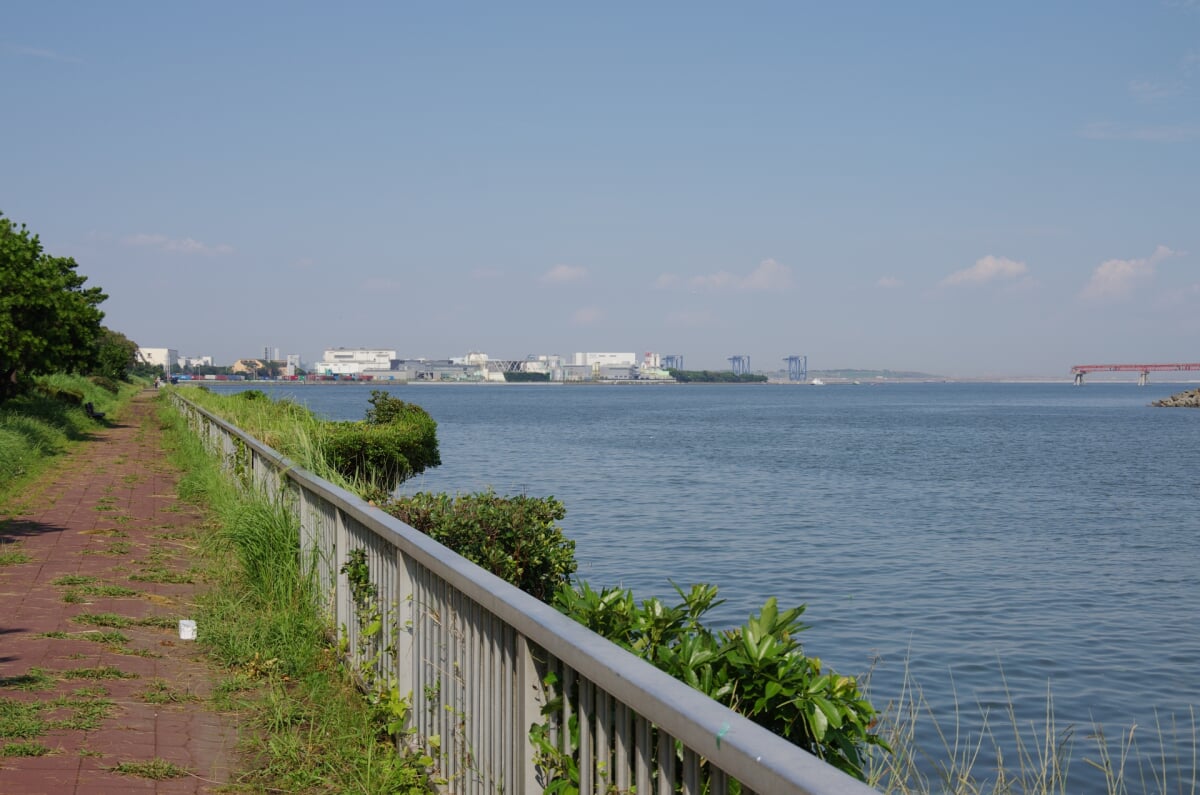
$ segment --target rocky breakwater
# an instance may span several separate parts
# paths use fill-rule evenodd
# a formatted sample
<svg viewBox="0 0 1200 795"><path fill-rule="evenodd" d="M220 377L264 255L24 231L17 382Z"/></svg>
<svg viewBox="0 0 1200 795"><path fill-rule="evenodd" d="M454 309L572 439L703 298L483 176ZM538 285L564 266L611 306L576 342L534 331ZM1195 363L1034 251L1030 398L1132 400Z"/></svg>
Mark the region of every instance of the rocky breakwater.
<svg viewBox="0 0 1200 795"><path fill-rule="evenodd" d="M1151 405L1157 407L1181 407L1200 408L1200 389L1192 389L1171 396L1162 400L1154 401Z"/></svg>

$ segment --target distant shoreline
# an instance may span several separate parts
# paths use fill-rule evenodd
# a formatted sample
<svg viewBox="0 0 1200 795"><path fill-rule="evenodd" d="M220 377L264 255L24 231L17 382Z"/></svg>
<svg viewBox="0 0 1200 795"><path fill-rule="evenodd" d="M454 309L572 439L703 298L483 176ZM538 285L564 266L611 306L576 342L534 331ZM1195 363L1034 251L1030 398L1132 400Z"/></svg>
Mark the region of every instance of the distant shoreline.
<svg viewBox="0 0 1200 795"><path fill-rule="evenodd" d="M817 376L823 380L821 384L780 380L750 383L647 381L548 381L534 382L387 380L357 381L347 380L340 381L234 380L211 381L201 380L180 380L178 386L197 385L210 386L252 385L309 387L314 386L359 386L388 387L403 386L426 387L463 386L484 387L563 387L586 386L641 387L685 387L708 386L737 387L857 387L936 384L1055 384L1074 386L1070 377L952 378L904 379L900 378L850 380L831 376ZM1138 387L1137 379L1091 379L1079 389L1100 385L1125 385ZM1199 384L1200 379L1182 380L1159 379L1151 382L1147 386Z"/></svg>

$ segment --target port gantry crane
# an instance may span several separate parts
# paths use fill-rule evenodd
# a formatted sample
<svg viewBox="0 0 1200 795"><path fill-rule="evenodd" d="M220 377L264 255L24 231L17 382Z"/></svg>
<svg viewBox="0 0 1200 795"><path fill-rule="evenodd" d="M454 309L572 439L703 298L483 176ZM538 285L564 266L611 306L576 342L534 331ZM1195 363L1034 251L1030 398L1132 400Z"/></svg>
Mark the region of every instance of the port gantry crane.
<svg viewBox="0 0 1200 795"><path fill-rule="evenodd" d="M789 381L796 382L806 382L808 378L807 355L790 355L784 359L788 367L788 375Z"/></svg>

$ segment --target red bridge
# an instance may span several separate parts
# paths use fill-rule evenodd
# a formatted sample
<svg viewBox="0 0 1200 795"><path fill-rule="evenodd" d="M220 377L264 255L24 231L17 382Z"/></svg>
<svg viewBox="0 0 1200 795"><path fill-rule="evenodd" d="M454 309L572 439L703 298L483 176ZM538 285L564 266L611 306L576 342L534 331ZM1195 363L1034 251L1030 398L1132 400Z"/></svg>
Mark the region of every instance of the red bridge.
<svg viewBox="0 0 1200 795"><path fill-rule="evenodd" d="M1138 385L1145 386L1148 382L1149 373L1155 371L1200 371L1200 363L1172 363L1168 364L1094 364L1073 366L1071 370L1076 385L1082 385L1084 373L1099 372L1126 371L1139 373Z"/></svg>

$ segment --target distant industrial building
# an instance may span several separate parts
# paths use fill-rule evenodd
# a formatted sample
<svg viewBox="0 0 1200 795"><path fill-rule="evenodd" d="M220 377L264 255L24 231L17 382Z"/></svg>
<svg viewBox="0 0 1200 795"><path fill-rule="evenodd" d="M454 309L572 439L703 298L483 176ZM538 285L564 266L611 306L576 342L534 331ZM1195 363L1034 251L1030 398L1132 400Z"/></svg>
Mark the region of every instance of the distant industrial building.
<svg viewBox="0 0 1200 795"><path fill-rule="evenodd" d="M190 370L200 367L210 367L214 366L212 357L207 355L201 356L179 356L176 361L180 369L185 370Z"/></svg>
<svg viewBox="0 0 1200 795"><path fill-rule="evenodd" d="M179 353L177 349L139 347L137 351L137 360L153 367L161 367L165 374L178 368Z"/></svg>
<svg viewBox="0 0 1200 795"><path fill-rule="evenodd" d="M613 366L633 366L638 363L636 353L581 352L577 352L572 355L571 365L589 365L594 367Z"/></svg>
<svg viewBox="0 0 1200 795"><path fill-rule="evenodd" d="M316 363L312 369L315 373L326 375L359 375L371 371L387 371L391 369L392 360L396 359L396 351L392 349L336 348L324 350L321 362Z"/></svg>
<svg viewBox="0 0 1200 795"><path fill-rule="evenodd" d="M464 356L445 359L398 358L394 349L340 348L325 349L320 361L306 368L311 377L397 382L456 382L465 383L504 382L517 373L543 375L550 382L583 382L592 381L625 382L672 381L659 354L648 352L641 357L631 352L577 352L568 357L551 354L534 354L522 359L494 359L479 351L470 351ZM298 356L289 355L286 376L293 377L301 367Z"/></svg>

